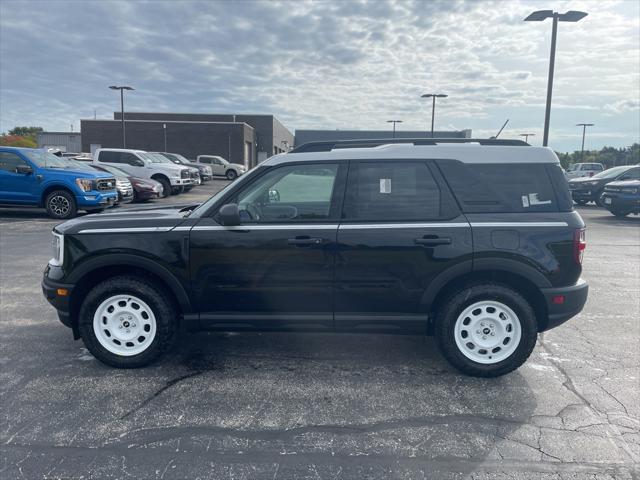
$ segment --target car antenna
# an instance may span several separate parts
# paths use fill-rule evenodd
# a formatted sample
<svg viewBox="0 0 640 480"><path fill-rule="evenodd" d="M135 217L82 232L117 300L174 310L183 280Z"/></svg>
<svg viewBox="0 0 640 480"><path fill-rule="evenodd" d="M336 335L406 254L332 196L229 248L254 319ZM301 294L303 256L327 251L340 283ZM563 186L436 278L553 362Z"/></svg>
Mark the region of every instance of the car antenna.
<svg viewBox="0 0 640 480"><path fill-rule="evenodd" d="M509 119L506 119L505 123L502 126L496 135L492 137L489 138L491 139L497 139L500 134L503 130L509 121Z"/></svg>

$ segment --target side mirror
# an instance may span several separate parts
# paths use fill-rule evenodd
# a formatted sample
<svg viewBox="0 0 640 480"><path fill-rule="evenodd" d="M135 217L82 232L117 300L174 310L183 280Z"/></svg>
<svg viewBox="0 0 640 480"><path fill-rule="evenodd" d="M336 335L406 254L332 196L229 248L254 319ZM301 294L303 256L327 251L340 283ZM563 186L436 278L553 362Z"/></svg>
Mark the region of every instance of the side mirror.
<svg viewBox="0 0 640 480"><path fill-rule="evenodd" d="M238 205L234 203L230 203L232 204L227 204L221 207L219 211L219 215L222 225L227 226L236 226L241 224L239 210Z"/></svg>
<svg viewBox="0 0 640 480"><path fill-rule="evenodd" d="M33 173L33 169L28 165L17 165L15 169L16 173L29 175Z"/></svg>

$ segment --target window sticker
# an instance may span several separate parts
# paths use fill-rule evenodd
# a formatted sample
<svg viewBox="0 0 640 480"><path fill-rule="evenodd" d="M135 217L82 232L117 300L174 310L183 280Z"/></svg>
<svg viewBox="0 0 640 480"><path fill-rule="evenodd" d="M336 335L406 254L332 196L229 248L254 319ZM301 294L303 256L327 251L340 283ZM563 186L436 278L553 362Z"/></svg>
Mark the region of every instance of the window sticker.
<svg viewBox="0 0 640 480"><path fill-rule="evenodd" d="M528 208L530 206L529 203L529 198L527 195L523 195L522 198L522 204L524 208Z"/></svg>
<svg viewBox="0 0 640 480"><path fill-rule="evenodd" d="M544 205L551 204L551 200L540 200L538 197L539 193L530 193L528 196L528 200L530 205L534 206L535 205Z"/></svg>
<svg viewBox="0 0 640 480"><path fill-rule="evenodd" d="M391 179L386 178L388 179L380 179L380 193L385 194L390 194L391 192Z"/></svg>

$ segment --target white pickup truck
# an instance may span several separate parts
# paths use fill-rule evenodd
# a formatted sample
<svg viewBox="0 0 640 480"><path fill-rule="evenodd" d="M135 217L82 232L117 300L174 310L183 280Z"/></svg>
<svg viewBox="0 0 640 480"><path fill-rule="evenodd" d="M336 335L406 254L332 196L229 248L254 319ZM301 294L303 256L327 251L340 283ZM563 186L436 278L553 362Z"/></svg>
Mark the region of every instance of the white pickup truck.
<svg viewBox="0 0 640 480"><path fill-rule="evenodd" d="M171 194L179 193L186 186L190 186L192 182L189 168L177 165L163 160L142 150L129 149L101 148L95 151L93 158L93 163L111 165L119 168L132 176L156 180L163 185L162 197L166 197Z"/></svg>
<svg viewBox="0 0 640 480"><path fill-rule="evenodd" d="M569 166L566 171L565 175L568 180L576 178L590 177L605 170L602 163L576 163Z"/></svg>
<svg viewBox="0 0 640 480"><path fill-rule="evenodd" d="M231 163L222 157L210 155L198 155L196 161L199 164L204 164L210 167L214 176L225 176L228 180L233 180L247 171L246 167L242 165Z"/></svg>

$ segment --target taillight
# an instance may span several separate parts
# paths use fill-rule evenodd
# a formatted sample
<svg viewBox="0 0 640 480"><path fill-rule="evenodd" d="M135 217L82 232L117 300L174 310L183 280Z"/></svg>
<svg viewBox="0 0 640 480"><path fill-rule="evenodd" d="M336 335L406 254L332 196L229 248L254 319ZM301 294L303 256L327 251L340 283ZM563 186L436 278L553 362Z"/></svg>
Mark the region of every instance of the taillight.
<svg viewBox="0 0 640 480"><path fill-rule="evenodd" d="M582 264L583 257L584 251L586 247L586 232L584 228L580 229L577 229L574 234L574 256L575 260L578 264Z"/></svg>

